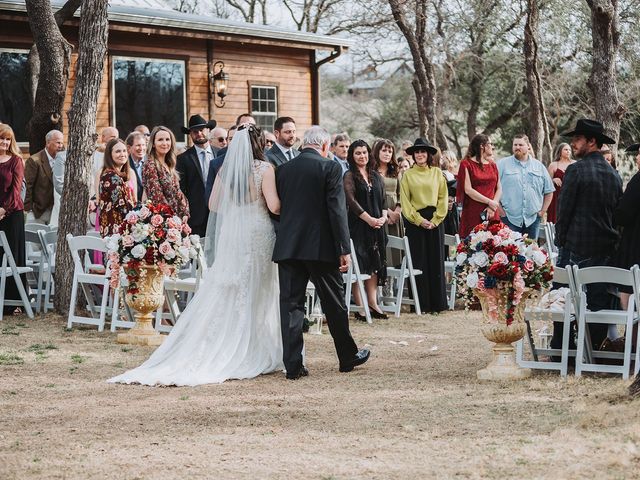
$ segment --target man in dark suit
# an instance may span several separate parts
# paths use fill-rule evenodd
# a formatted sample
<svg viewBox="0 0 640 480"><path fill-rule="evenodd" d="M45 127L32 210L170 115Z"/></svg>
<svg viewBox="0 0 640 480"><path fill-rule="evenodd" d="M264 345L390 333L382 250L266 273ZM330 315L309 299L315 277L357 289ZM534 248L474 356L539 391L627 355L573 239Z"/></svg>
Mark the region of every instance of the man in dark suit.
<svg viewBox="0 0 640 480"><path fill-rule="evenodd" d="M293 147L296 140L296 128L295 121L290 117L278 117L274 123L274 132L276 141L271 148L266 151L267 160L277 167L295 158L300 152Z"/></svg>
<svg viewBox="0 0 640 480"><path fill-rule="evenodd" d="M288 379L296 379L309 374L302 361L304 308L306 288L309 278L313 282L320 299L334 343L339 361L339 370L346 373L368 360L370 352L365 349L359 351L349 331L347 308L345 304L342 272L346 272L351 262L349 234L341 168L338 163L326 159L329 150L330 136L323 128L315 126L305 132L302 151L299 156L276 169L276 186L281 201L280 222L272 259L279 267L281 325L283 341L283 357Z"/></svg>
<svg viewBox="0 0 640 480"><path fill-rule="evenodd" d="M146 160L146 153L147 141L145 136L143 133L136 131L132 131L127 137L125 141L129 155L129 162L130 168L135 174L137 182L137 201L141 203L143 194L142 171L143 164Z"/></svg>
<svg viewBox="0 0 640 480"><path fill-rule="evenodd" d="M210 162L215 158L209 142L209 131L217 125L213 119L208 122L200 115L192 115L189 120L189 125L181 129L189 135L194 145L177 157L176 168L180 176L180 187L189 203L190 217L188 223L193 233L205 237L209 212L206 194L206 183Z"/></svg>

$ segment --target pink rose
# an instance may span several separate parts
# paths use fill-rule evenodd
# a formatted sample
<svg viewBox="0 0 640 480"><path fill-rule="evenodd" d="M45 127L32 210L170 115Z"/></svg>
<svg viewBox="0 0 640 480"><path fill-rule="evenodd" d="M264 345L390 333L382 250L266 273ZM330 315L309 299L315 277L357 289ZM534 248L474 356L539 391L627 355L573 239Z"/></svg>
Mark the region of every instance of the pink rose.
<svg viewBox="0 0 640 480"><path fill-rule="evenodd" d="M167 220L167 226L170 228L178 228L178 223L173 219L176 217L172 217Z"/></svg>
<svg viewBox="0 0 640 480"><path fill-rule="evenodd" d="M534 267L534 262L531 260L529 259L525 261L523 267L525 271L529 272L533 271Z"/></svg>
<svg viewBox="0 0 640 480"><path fill-rule="evenodd" d="M497 252L494 256L494 263L498 263L500 264L507 265L509 262L507 255L503 252Z"/></svg>
<svg viewBox="0 0 640 480"><path fill-rule="evenodd" d="M184 223L182 227L182 232L186 234L186 235L190 235L190 234L192 230L187 223Z"/></svg>
<svg viewBox="0 0 640 480"><path fill-rule="evenodd" d="M160 254L165 255L172 251L172 246L166 241L162 243L161 243L158 249L160 253Z"/></svg>
<svg viewBox="0 0 640 480"><path fill-rule="evenodd" d="M179 241L181 237L179 229L171 228L167 231L167 240L171 242L175 243Z"/></svg>
<svg viewBox="0 0 640 480"><path fill-rule="evenodd" d="M151 217L151 224L156 227L157 227L163 224L164 220L162 216L158 214L156 214Z"/></svg>
<svg viewBox="0 0 640 480"><path fill-rule="evenodd" d="M142 219L144 219L148 217L151 213L149 209L145 206L144 206L139 210L139 214Z"/></svg>
<svg viewBox="0 0 640 480"><path fill-rule="evenodd" d="M511 230L505 227L499 231L498 230L498 234L501 238L505 239L509 239L511 232Z"/></svg>
<svg viewBox="0 0 640 480"><path fill-rule="evenodd" d="M132 236L130 235L125 235L123 238L123 246L126 247L132 247L134 244L134 240Z"/></svg>
<svg viewBox="0 0 640 480"><path fill-rule="evenodd" d="M138 222L138 216L135 212L131 211L129 212L128 212L125 218L126 222L133 225L134 224Z"/></svg>

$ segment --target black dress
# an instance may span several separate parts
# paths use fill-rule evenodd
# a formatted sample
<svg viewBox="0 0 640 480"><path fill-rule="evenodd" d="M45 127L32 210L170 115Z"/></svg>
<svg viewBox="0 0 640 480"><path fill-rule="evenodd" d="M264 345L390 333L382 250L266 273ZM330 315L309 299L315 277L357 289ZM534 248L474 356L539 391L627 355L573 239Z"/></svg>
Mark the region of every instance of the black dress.
<svg viewBox="0 0 640 480"><path fill-rule="evenodd" d="M355 247L355 252L361 273L372 274L377 274L378 285L383 285L386 278L386 249L387 237L384 228L374 229L358 217L365 211L374 218L381 218L385 207L385 189L383 177L378 172L372 172L370 179L370 186L359 177L356 177L352 171L347 171L344 176L344 185L347 202L350 235Z"/></svg>
<svg viewBox="0 0 640 480"><path fill-rule="evenodd" d="M614 223L622 227L622 234L618 249L613 260L613 265L620 268L628 269L636 264L640 264L640 172L638 172L630 180L614 214ZM620 287L620 290L627 293L632 293L631 287Z"/></svg>

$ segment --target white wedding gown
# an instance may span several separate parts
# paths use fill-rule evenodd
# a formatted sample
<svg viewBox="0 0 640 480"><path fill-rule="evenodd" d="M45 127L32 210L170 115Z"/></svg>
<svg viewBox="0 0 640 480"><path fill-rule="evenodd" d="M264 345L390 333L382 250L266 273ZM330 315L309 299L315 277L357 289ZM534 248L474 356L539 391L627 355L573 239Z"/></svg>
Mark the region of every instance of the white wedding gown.
<svg viewBox="0 0 640 480"><path fill-rule="evenodd" d="M217 239L215 260L204 276L199 289L180 317L178 322L164 342L144 364L108 381L112 383L189 386L224 382L229 379L246 379L283 369L279 308L279 293L277 267L271 260L275 235L262 192L262 176L269 163L255 161L253 169L254 185L257 199L242 205L227 205L224 214L228 219L233 219L231 227L221 226Z"/></svg>

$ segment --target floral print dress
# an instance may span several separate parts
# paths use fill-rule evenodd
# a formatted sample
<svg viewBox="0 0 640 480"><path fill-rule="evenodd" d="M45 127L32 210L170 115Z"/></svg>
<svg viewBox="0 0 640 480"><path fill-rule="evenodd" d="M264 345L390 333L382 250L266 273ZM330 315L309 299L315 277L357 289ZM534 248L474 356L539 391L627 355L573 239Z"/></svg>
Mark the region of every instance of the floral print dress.
<svg viewBox="0 0 640 480"><path fill-rule="evenodd" d="M109 169L101 173L99 188L99 219L100 233L103 238L118 232L120 226L128 212L134 208L136 201L134 194L128 182L119 175L116 171Z"/></svg>
<svg viewBox="0 0 640 480"><path fill-rule="evenodd" d="M189 218L189 206L186 198L180 188L178 176L165 168L152 158L149 158L143 165L143 188L147 195L147 199L156 205L161 204L166 204L172 209L173 213L182 219L185 217Z"/></svg>

